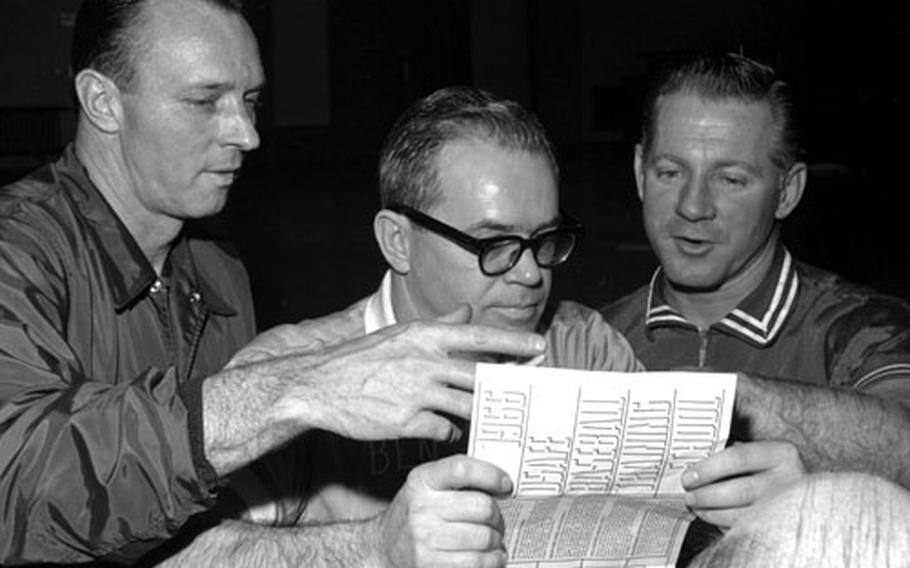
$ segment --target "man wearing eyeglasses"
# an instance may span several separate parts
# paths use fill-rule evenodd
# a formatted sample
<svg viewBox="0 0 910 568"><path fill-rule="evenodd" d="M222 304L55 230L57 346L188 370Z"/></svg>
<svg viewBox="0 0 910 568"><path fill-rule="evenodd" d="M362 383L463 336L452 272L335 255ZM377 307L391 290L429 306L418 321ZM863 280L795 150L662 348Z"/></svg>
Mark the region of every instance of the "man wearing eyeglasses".
<svg viewBox="0 0 910 568"><path fill-rule="evenodd" d="M397 323L450 317L454 313L470 309L470 321L504 329L537 330L545 336L548 346L542 365L600 370L633 371L643 370L626 340L593 311L574 303L548 304L553 269L570 258L582 234L581 226L559 210L558 169L547 134L533 115L515 103L476 89L458 87L440 90L413 104L395 123L381 151L379 174L382 208L375 216L373 234L389 267L377 292L343 311L294 326L300 343L323 347ZM502 546L503 523L494 499L510 490L493 484L494 466L463 456L466 440L448 443L409 439L364 442L317 432L258 470L258 479L236 479L235 487L244 500L254 521L279 524L328 523L343 520L364 520L379 515L403 517L401 533L386 536L384 549L406 553L391 558L393 564L436 566L486 558L499 565L506 560ZM311 477L302 480L296 472L308 472Z"/></svg>

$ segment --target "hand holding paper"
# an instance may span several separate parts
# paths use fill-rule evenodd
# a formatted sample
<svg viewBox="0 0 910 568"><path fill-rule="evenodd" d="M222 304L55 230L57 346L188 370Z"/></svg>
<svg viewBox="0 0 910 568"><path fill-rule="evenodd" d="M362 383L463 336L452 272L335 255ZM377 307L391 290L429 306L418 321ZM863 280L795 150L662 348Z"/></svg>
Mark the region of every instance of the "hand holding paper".
<svg viewBox="0 0 910 568"><path fill-rule="evenodd" d="M686 503L699 517L709 523L729 528L737 518L753 505L758 496L767 497L805 475L805 470L796 446L788 442L775 440L740 443L725 449L696 464L682 475L682 480L686 493Z"/></svg>
<svg viewBox="0 0 910 568"><path fill-rule="evenodd" d="M683 472L724 448L729 433L737 377L732 374L678 372L620 373L501 365L478 365L468 454L495 464L508 473L514 482L513 499L499 502L506 520L506 545L510 554L510 566L535 567L542 561L561 561L560 566L581 566L583 561L633 561L642 566L673 566L692 515L686 507L681 479Z"/></svg>
<svg viewBox="0 0 910 568"><path fill-rule="evenodd" d="M494 497L508 495L512 486L506 474L491 464L462 455L456 455L419 466L411 471L405 484L381 517L385 555L389 565L397 567L492 566L504 566L506 556L502 543L504 528L501 514Z"/></svg>

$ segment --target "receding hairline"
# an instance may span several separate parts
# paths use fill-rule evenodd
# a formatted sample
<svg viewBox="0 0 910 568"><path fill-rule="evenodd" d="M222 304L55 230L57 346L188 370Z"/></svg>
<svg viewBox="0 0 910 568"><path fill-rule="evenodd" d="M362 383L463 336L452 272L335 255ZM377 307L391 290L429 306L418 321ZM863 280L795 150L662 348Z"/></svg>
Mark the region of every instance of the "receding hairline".
<svg viewBox="0 0 910 568"><path fill-rule="evenodd" d="M711 105L726 105L746 107L758 107L764 109L777 130L780 126L780 117L776 115L774 106L767 98L755 97L744 97L733 95L718 95L702 92L697 89L681 89L659 95L654 101L654 106L652 110L656 116L655 125L658 124L666 101L674 97L689 97L706 106Z"/></svg>
<svg viewBox="0 0 910 568"><path fill-rule="evenodd" d="M779 172L789 171L792 166L800 161L803 151L801 138L798 103L792 86L769 65L735 54L718 54L704 53L675 60L653 77L645 98L645 105L641 110L641 143L646 153L650 153L656 128L658 105L660 100L675 94L689 94L708 102L727 102L744 104L757 103L768 103L774 136L771 160Z"/></svg>
<svg viewBox="0 0 910 568"><path fill-rule="evenodd" d="M558 175L554 168L549 156L544 148L529 148L516 144L512 144L507 140L502 140L494 136L486 135L468 134L450 139L440 146L435 154L432 163L433 174L436 181L437 199L433 200L430 209L437 207L445 202L447 198L446 192L443 191L442 179L443 166L447 163L443 161L451 156L452 148L458 146L486 146L506 153L517 154L523 154L541 161L547 167L558 203L560 190Z"/></svg>
<svg viewBox="0 0 910 568"><path fill-rule="evenodd" d="M258 90L264 88L265 81L258 41L250 25L242 13L211 0L191 0L189 4L195 6L188 11L185 4L177 0L148 0L138 15L132 32L133 52L130 57L132 65L132 87L141 81L143 64L158 53L167 58L180 57L181 50L198 48L200 53L216 52L221 49L234 49L235 42L252 42L259 79ZM198 74L186 86L201 89L222 90L234 87L234 83L212 75L208 66L194 67ZM218 40L219 34L224 38L225 30L229 30L230 37L226 38L230 45L223 48ZM234 61L247 61L251 58L238 56ZM201 26L213 26L215 31L205 30ZM172 47L179 44L179 50ZM235 24L243 29L236 29Z"/></svg>
<svg viewBox="0 0 910 568"><path fill-rule="evenodd" d="M190 16L187 11L192 10L196 13L192 16L200 18L202 22L211 22L210 13L217 12L228 18L232 18L246 28L258 52L258 42L248 22L241 12L212 0L147 0L142 3L130 32L131 36L130 59L133 68L132 72L135 82L139 77L139 64L160 44L159 40L163 37L168 39L179 38L189 39L193 37L192 33L175 35L168 33L175 28L174 22L184 22ZM155 33L162 30L163 34Z"/></svg>
<svg viewBox="0 0 910 568"><path fill-rule="evenodd" d="M648 153L642 158L650 161L656 157L654 150L661 126L667 99L675 97L691 97L706 106L711 105L724 105L739 106L745 108L751 107L763 110L771 130L771 136L768 159L773 163L774 156L780 146L784 127L783 119L779 114L774 104L767 98L705 93L698 89L684 88L661 94L654 99L652 130L649 147L643 148Z"/></svg>
<svg viewBox="0 0 910 568"><path fill-rule="evenodd" d="M552 171L553 167L545 148L532 147L524 146L509 140L508 138L500 137L492 133L485 133L482 128L469 128L441 144L437 152L437 157L443 153L446 149L456 145L484 145L489 146L509 152L522 153L543 157Z"/></svg>

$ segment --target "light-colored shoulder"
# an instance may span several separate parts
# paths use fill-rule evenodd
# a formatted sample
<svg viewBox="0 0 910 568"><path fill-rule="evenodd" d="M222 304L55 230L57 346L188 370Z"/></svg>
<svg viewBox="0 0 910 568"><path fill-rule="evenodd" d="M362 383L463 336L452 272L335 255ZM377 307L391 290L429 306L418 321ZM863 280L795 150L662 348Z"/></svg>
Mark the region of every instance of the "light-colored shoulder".
<svg viewBox="0 0 910 568"><path fill-rule="evenodd" d="M576 302L562 301L556 307L548 328L544 331L548 344L547 364L556 367L572 368L590 370L604 370L628 372L644 371L644 367L637 358L625 337L603 319L597 311Z"/></svg>
<svg viewBox="0 0 910 568"><path fill-rule="evenodd" d="M321 348L332 345L364 335L364 312L368 298L363 298L344 309L319 318L303 320L295 325L301 341L307 345L311 345L315 348Z"/></svg>
<svg viewBox="0 0 910 568"><path fill-rule="evenodd" d="M364 310L367 299L362 299L343 310L318 318L303 320L295 324L282 324L269 329L259 334L233 358L227 368L293 352L317 351L360 336L364 334Z"/></svg>

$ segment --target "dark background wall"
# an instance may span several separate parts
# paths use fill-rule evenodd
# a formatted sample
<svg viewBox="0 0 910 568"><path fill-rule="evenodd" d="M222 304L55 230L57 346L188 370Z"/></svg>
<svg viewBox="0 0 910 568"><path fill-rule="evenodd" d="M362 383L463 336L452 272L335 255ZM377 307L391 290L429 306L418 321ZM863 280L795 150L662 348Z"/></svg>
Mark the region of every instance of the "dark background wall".
<svg viewBox="0 0 910 568"><path fill-rule="evenodd" d="M781 0L646 0L634 2L578 0L246 0L247 14L258 36L270 86L260 121L264 146L251 157L226 211L211 226L232 233L250 269L261 326L318 315L340 308L373 290L383 265L372 240L371 220L378 204L374 161L385 131L405 105L439 87L456 83L477 85L516 99L536 111L556 141L563 170L563 202L589 229L579 255L558 275L555 293L599 305L645 281L655 266L643 233L630 170L643 79L665 58L677 52L706 48L732 49L770 62L795 82L808 105L810 184L804 202L785 226L789 246L805 259L897 295L910 296L902 167L907 145L902 136L907 127L906 54L907 21L903 4L874 0L861 3ZM9 181L57 153L72 133L74 114L66 61L77 0L0 0L0 181Z"/></svg>

